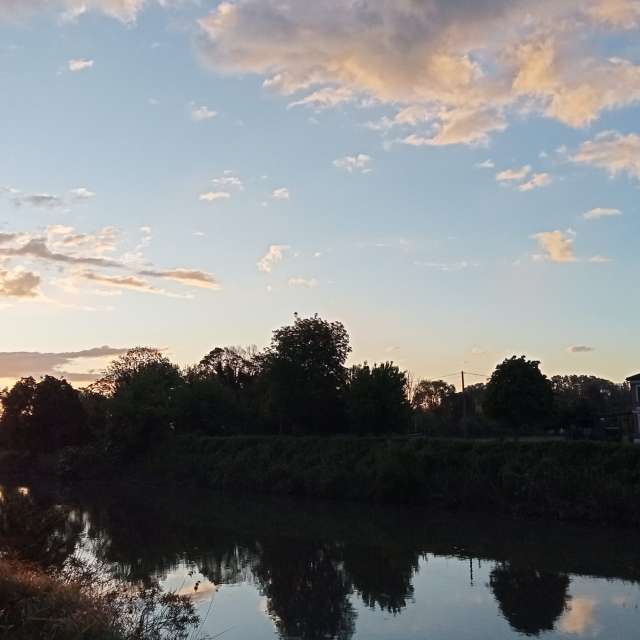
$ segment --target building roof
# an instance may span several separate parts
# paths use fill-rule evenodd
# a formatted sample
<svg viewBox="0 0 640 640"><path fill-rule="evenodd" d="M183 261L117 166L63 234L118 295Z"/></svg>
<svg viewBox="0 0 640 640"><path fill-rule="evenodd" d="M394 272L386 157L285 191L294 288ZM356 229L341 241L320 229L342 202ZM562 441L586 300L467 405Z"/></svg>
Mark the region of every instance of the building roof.
<svg viewBox="0 0 640 640"><path fill-rule="evenodd" d="M626 380L629 382L635 382L640 381L640 373L639 373L632 376L627 377Z"/></svg>

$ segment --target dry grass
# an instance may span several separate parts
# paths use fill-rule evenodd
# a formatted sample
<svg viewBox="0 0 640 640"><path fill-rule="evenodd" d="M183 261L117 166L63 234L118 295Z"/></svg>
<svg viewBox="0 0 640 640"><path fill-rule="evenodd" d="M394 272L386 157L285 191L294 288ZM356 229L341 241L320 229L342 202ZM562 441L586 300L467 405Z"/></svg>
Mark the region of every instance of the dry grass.
<svg viewBox="0 0 640 640"><path fill-rule="evenodd" d="M1 559L0 564L0 637L15 640L29 639L54 640L69 640L73 639L92 640L119 640L123 637L111 627L111 611L100 601L93 601L82 593L81 584L53 578L35 565L27 564L14 559Z"/></svg>

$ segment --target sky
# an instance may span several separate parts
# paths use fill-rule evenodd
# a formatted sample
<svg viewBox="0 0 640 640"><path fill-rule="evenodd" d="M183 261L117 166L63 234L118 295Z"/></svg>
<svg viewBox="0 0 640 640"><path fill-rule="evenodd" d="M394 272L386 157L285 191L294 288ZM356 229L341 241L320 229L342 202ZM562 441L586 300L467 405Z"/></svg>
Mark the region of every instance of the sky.
<svg viewBox="0 0 640 640"><path fill-rule="evenodd" d="M541 361L545 373L590 373L619 381L640 370L640 343L636 335L640 304L637 291L640 165L640 2L634 0L319 0L0 0L0 383L25 375L61 374L80 384L93 378L109 359L138 344L160 348L179 364L193 363L217 345L268 345L272 330L292 321L294 312L343 321L351 336L354 362L392 360L419 377L438 378L463 369L485 376L505 357L519 353Z"/></svg>

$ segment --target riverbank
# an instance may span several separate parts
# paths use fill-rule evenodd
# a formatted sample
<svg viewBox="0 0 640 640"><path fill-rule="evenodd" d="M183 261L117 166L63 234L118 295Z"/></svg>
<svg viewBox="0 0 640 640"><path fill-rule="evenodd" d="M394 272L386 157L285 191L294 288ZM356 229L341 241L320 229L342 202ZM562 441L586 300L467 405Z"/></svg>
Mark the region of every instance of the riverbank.
<svg viewBox="0 0 640 640"><path fill-rule="evenodd" d="M637 509L640 498L640 448L627 445L586 442L518 442L447 440L418 440L340 437L328 438L256 437L214 438L189 435L177 436L160 444L134 460L111 462L103 456L86 452L65 452L61 460L44 464L49 471L54 469L69 481L99 480L189 485L218 490L328 499L421 505L436 509L584 522L596 522L628 526L640 526L640 514ZM13 460L14 465L23 466L25 461Z"/></svg>
<svg viewBox="0 0 640 640"><path fill-rule="evenodd" d="M437 508L504 514L514 516L538 516L561 520L640 525L640 514L637 509L640 497L640 449L632 446L589 442L523 442L335 438L212 438L190 437L176 440L173 445L160 448L144 461L144 474L177 482L189 481L208 488L310 497L424 505Z"/></svg>

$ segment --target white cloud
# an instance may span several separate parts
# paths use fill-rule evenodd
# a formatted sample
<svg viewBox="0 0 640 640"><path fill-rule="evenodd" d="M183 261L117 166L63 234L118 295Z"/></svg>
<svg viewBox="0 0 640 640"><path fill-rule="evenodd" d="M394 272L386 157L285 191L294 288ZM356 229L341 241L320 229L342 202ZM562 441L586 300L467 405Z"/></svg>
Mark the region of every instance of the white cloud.
<svg viewBox="0 0 640 640"><path fill-rule="evenodd" d="M308 279L301 277L293 277L288 280L288 285L291 287L297 287L314 288L318 286L318 281L314 278Z"/></svg>
<svg viewBox="0 0 640 640"><path fill-rule="evenodd" d="M622 210L615 208L605 208L597 207L586 212L581 216L586 220L590 220L597 219L605 217L611 217L618 216L622 215Z"/></svg>
<svg viewBox="0 0 640 640"><path fill-rule="evenodd" d="M259 271L269 273L273 270L274 266L282 261L286 252L290 250L290 245L270 245L266 254L258 261L257 266Z"/></svg>
<svg viewBox="0 0 640 640"><path fill-rule="evenodd" d="M475 168L484 169L491 169L495 168L495 163L492 159L487 159L487 160L480 162L479 162L475 164Z"/></svg>
<svg viewBox="0 0 640 640"><path fill-rule="evenodd" d="M534 173L530 178L530 179L523 183L518 186L518 190L524 192L533 190L538 188L542 188L550 185L553 180L550 174L546 173Z"/></svg>
<svg viewBox="0 0 640 640"><path fill-rule="evenodd" d="M69 60L68 65L69 71L73 72L77 72L86 70L92 68L94 65L94 61L91 59L80 58L78 59L73 59Z"/></svg>
<svg viewBox="0 0 640 640"><path fill-rule="evenodd" d="M489 0L480 3L467 0L382 0L364 3L328 0L318 3L284 3L279 0L229 0L218 4L199 24L201 29L199 45L204 60L216 70L237 74L256 74L264 78L264 86L285 95L295 95L289 105L321 109L352 103L357 106L375 104L386 109L388 114L370 126L384 132L395 126L414 127L414 134L403 139L411 145L484 144L493 132L505 129L510 115L542 114L576 128L596 121L602 112L640 101L640 65L609 54L599 56L593 42L595 24L604 33L621 28L638 28L640 21L637 0L538 0ZM402 122L407 108L413 112Z"/></svg>
<svg viewBox="0 0 640 640"><path fill-rule="evenodd" d="M199 201L214 202L220 200L225 200L230 199L231 195L229 192L223 191L212 191L201 194L199 197Z"/></svg>
<svg viewBox="0 0 640 640"><path fill-rule="evenodd" d="M536 259L562 263L575 262L577 259L574 253L574 235L570 232L563 232L559 230L541 232L531 237L537 241L540 248L544 250L544 254L535 256Z"/></svg>
<svg viewBox="0 0 640 640"><path fill-rule="evenodd" d="M225 170L222 176L213 179L212 181L216 186L224 188L234 188L240 191L244 190L244 185L242 181L233 171L229 170Z"/></svg>
<svg viewBox="0 0 640 640"><path fill-rule="evenodd" d="M212 119L218 115L216 111L214 111L203 105L201 106L191 105L191 118L196 122L200 122Z"/></svg>
<svg viewBox="0 0 640 640"><path fill-rule="evenodd" d="M571 158L572 162L593 166L607 171L612 177L624 172L633 178L640 179L640 135L636 134L623 135L614 131L607 131L599 134L592 140L584 142L576 153Z"/></svg>
<svg viewBox="0 0 640 640"><path fill-rule="evenodd" d="M280 200L286 200L290 199L290 193L288 189L284 187L280 188L276 188L272 193L272 198Z"/></svg>
<svg viewBox="0 0 640 640"><path fill-rule="evenodd" d="M589 262L591 263L600 264L604 264L612 262L611 258L604 256L600 255L596 255L589 258Z"/></svg>
<svg viewBox="0 0 640 640"><path fill-rule="evenodd" d="M500 182L520 181L524 179L528 176L531 171L531 165L526 165L518 169L510 169L504 170L496 174L496 180Z"/></svg>
<svg viewBox="0 0 640 640"><path fill-rule="evenodd" d="M96 194L90 190L84 187L80 187L70 190L69 193L70 197L75 200L88 200L93 198Z"/></svg>
<svg viewBox="0 0 640 640"><path fill-rule="evenodd" d="M367 173L371 171L371 166L372 158L368 155L360 153L352 156L347 156L334 160L333 164L338 168L346 171L350 173L356 172Z"/></svg>

